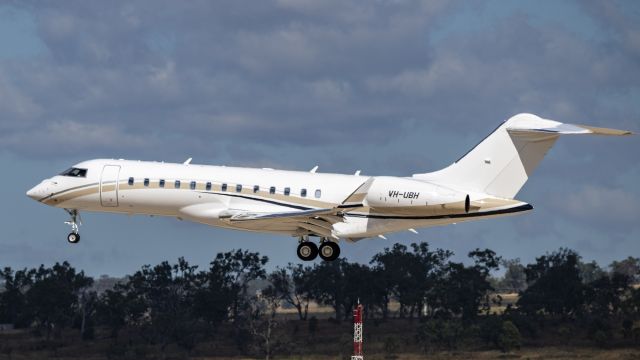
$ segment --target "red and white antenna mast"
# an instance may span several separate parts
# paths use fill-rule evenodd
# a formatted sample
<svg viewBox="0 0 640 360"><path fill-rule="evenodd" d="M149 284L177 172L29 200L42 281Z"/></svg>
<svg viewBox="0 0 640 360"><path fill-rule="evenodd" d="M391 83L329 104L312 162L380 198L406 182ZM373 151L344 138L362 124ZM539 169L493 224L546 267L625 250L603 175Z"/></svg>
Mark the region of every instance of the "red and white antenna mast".
<svg viewBox="0 0 640 360"><path fill-rule="evenodd" d="M354 352L352 356L351 355L351 360L363 360L363 307L359 302L353 312L354 326Z"/></svg>

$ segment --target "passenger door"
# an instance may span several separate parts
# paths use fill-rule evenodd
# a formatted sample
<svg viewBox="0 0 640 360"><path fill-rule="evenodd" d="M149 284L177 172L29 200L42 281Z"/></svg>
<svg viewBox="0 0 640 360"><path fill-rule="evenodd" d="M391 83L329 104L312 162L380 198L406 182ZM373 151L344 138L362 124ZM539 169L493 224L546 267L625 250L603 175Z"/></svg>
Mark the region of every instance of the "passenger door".
<svg viewBox="0 0 640 360"><path fill-rule="evenodd" d="M100 182L100 197L101 203L103 207L118 207L118 196L119 178L120 166L116 165L105 165L102 172Z"/></svg>

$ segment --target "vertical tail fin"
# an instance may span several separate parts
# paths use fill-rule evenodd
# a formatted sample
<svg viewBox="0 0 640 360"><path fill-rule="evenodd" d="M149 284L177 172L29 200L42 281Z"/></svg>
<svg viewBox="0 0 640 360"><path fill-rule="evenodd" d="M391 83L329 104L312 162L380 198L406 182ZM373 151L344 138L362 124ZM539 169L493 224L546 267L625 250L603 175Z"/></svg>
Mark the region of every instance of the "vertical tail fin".
<svg viewBox="0 0 640 360"><path fill-rule="evenodd" d="M630 135L628 131L567 124L541 118L531 114L518 114L509 119L452 165L436 172L421 174L413 174L414 178L445 184L469 191L483 193L504 198L514 198L560 135L567 134Z"/></svg>

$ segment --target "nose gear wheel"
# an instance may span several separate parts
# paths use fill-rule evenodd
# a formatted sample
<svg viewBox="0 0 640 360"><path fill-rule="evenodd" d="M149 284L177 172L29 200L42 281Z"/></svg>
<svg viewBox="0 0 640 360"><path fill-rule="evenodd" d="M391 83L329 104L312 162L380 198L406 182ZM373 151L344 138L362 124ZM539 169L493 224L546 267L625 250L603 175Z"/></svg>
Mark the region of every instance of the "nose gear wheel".
<svg viewBox="0 0 640 360"><path fill-rule="evenodd" d="M80 241L79 229L79 225L82 225L82 223L79 212L75 209L64 209L71 217L70 221L66 221L65 224L70 225L72 230L72 232L68 234L67 239L68 242L74 244Z"/></svg>

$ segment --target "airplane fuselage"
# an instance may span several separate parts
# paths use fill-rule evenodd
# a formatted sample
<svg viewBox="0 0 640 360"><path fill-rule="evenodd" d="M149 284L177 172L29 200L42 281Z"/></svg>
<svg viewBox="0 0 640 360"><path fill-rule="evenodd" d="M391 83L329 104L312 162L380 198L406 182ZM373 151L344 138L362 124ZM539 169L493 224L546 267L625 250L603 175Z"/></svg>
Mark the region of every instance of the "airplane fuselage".
<svg viewBox="0 0 640 360"><path fill-rule="evenodd" d="M247 212L261 214L332 208L336 207L370 177L365 176L187 164L98 159L77 164L71 169L80 169L82 176L58 175L44 181L29 192L30 196L45 204L56 207L86 211L167 216L226 228L284 234L296 236L314 235L314 231L299 226L294 222L281 221L269 223L234 222L230 220L233 215ZM341 213L342 221L335 223L330 232L338 238L354 240L397 231L477 219L482 217L506 215L531 209L529 205L519 201L492 197L485 194L469 194L439 185L409 178L384 176L375 178L360 207Z"/></svg>

